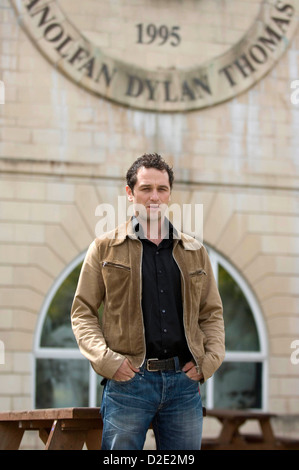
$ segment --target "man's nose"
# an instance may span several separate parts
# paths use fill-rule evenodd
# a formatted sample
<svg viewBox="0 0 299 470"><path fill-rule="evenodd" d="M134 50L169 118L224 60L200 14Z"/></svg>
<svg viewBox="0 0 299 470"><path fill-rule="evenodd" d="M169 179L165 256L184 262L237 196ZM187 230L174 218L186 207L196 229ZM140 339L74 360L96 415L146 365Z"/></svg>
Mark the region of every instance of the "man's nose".
<svg viewBox="0 0 299 470"><path fill-rule="evenodd" d="M157 201L159 200L159 196L157 191L155 190L153 190L153 191L150 198L152 201Z"/></svg>

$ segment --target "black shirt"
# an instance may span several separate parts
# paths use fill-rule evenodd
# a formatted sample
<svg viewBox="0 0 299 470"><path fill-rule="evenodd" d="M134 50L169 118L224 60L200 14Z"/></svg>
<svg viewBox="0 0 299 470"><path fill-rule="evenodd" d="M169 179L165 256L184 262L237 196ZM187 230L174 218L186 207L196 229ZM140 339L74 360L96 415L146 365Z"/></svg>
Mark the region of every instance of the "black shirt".
<svg viewBox="0 0 299 470"><path fill-rule="evenodd" d="M146 357L161 359L178 356L183 364L192 358L187 343L184 331L183 320L183 312L180 271L172 255L173 243L173 227L169 222L169 235L161 241L158 246L146 238L143 234L142 228L135 216L133 219L133 226L143 245L142 270L142 306L145 330L146 348Z"/></svg>

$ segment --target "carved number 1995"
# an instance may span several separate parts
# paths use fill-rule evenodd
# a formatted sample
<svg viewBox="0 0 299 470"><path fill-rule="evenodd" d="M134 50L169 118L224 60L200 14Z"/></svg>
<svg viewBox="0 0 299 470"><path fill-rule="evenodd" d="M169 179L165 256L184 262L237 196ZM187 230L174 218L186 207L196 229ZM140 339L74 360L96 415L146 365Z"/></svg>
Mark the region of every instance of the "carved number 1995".
<svg viewBox="0 0 299 470"><path fill-rule="evenodd" d="M141 23L136 25L138 33L137 43L144 44L150 44L155 41L159 41L157 45L164 45L168 41L171 46L175 47L179 45L181 41L181 38L179 33L180 27L178 26L173 26L169 28L165 25L157 26L154 24L143 25L145 24Z"/></svg>

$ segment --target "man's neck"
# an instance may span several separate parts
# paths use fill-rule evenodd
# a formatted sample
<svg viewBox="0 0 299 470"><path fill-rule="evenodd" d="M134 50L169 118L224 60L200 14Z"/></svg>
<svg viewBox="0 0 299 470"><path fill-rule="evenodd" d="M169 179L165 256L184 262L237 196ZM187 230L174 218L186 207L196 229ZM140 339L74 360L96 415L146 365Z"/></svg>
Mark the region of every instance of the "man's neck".
<svg viewBox="0 0 299 470"><path fill-rule="evenodd" d="M163 219L155 220L149 220L145 221L137 218L142 227L144 235L146 238L157 245L159 245L162 240L167 236L169 236L169 223L166 222L164 218Z"/></svg>

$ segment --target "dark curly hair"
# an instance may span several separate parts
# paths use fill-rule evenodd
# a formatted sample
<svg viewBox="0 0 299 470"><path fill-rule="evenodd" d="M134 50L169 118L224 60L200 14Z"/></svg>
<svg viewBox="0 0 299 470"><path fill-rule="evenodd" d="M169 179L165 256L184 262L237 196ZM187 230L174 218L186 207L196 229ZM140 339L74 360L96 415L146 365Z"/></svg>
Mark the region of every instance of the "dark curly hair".
<svg viewBox="0 0 299 470"><path fill-rule="evenodd" d="M164 160L159 154L156 153L152 154L145 154L138 158L131 166L127 172L126 176L127 184L130 188L132 192L137 181L137 174L138 170L142 167L149 168L154 168L161 171L167 171L169 178L170 189L172 189L173 182L174 178L173 170Z"/></svg>

